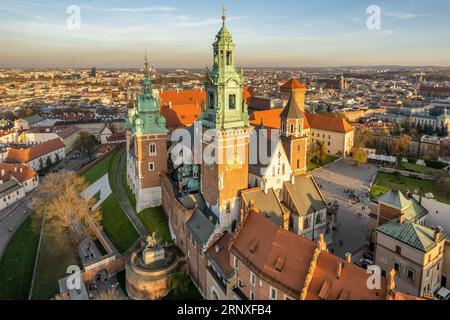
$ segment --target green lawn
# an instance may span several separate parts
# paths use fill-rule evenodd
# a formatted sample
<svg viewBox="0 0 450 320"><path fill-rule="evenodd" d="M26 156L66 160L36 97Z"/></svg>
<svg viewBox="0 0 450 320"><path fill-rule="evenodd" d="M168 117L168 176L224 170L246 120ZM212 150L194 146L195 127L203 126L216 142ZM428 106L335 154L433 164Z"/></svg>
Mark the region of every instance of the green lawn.
<svg viewBox="0 0 450 320"><path fill-rule="evenodd" d="M340 158L332 156L331 156L328 155L325 161L321 163L318 164L314 163L308 163L307 166L307 171L312 171L320 167L324 166L333 162Z"/></svg>
<svg viewBox="0 0 450 320"><path fill-rule="evenodd" d="M114 195L110 195L102 204L100 208L103 214L102 224L105 232L110 238L119 251L124 252L128 250L131 246L138 238L138 234L134 227L120 207L119 204Z"/></svg>
<svg viewBox="0 0 450 320"><path fill-rule="evenodd" d="M144 225L150 234L156 232L157 237L161 239L165 243L171 243L172 241L168 225L168 220L164 212L162 207L153 208L147 209L142 212L138 215Z"/></svg>
<svg viewBox="0 0 450 320"><path fill-rule="evenodd" d="M399 166L399 169L415 172L419 173L430 174L435 174L440 175L445 174L447 173L443 170L440 170L419 165L406 162L405 163L401 162Z"/></svg>
<svg viewBox="0 0 450 320"><path fill-rule="evenodd" d="M93 167L85 173L84 172L83 176L88 183L91 184L93 183L108 173L112 156L110 156L103 160L95 166Z"/></svg>
<svg viewBox="0 0 450 320"><path fill-rule="evenodd" d="M71 265L76 265L81 267L76 247L72 242L68 232L56 232L50 228L47 223L44 228L38 263L36 271L36 277L32 296L33 300L50 300L55 294L59 293L59 285L58 280L67 276L67 267Z"/></svg>
<svg viewBox="0 0 450 320"><path fill-rule="evenodd" d="M450 199L442 195L442 191L435 185L433 181L425 180L421 180L421 179L402 176L397 177L396 175L388 173L379 172L376 177L370 193L371 197L375 198L391 189L394 189L402 191L408 191L415 192L415 190L420 190L421 187L424 193L432 192L435 195L437 200L444 203L450 204Z"/></svg>
<svg viewBox="0 0 450 320"><path fill-rule="evenodd" d="M41 220L34 215L26 219L22 225L18 229L11 239L0 261L0 300L9 299L18 299L23 300L28 298L38 243L41 224Z"/></svg>

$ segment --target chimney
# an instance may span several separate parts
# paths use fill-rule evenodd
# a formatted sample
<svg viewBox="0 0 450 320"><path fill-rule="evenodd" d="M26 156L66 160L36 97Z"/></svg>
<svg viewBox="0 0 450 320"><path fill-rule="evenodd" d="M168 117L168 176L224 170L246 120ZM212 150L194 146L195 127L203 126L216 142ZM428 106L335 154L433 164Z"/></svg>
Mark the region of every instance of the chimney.
<svg viewBox="0 0 450 320"><path fill-rule="evenodd" d="M337 279L340 279L342 274L343 269L344 265L343 267L343 263L339 258L337 265L336 275Z"/></svg>
<svg viewBox="0 0 450 320"><path fill-rule="evenodd" d="M400 224L404 224L406 221L406 215L403 213L401 213L399 218L399 222Z"/></svg>
<svg viewBox="0 0 450 320"><path fill-rule="evenodd" d="M346 260L348 263L351 263L352 254L349 252L348 252L345 254Z"/></svg>

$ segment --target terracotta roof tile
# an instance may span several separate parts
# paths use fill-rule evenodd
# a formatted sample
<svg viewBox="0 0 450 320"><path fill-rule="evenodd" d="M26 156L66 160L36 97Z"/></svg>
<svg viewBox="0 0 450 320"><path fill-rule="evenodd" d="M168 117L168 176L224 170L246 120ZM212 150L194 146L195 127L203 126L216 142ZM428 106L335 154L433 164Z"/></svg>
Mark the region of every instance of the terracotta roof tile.
<svg viewBox="0 0 450 320"><path fill-rule="evenodd" d="M341 133L347 133L353 131L353 127L344 119L340 117L336 116L329 115L315 114L306 113L306 117L311 128L321 130L334 132Z"/></svg>
<svg viewBox="0 0 450 320"><path fill-rule="evenodd" d="M57 150L61 149L65 147L60 138L52 140L33 146L29 148L21 148L19 149L15 148L11 148L8 152L5 162L8 163L27 163L44 155Z"/></svg>
<svg viewBox="0 0 450 320"><path fill-rule="evenodd" d="M281 89L306 89L307 87L306 85L295 79L290 79L292 80L289 80L280 86Z"/></svg>
<svg viewBox="0 0 450 320"><path fill-rule="evenodd" d="M0 179L4 181L10 180L12 176L13 177L17 179L20 183L22 183L33 178L37 176L37 173L29 167L23 164L13 163L1 163L0 166Z"/></svg>

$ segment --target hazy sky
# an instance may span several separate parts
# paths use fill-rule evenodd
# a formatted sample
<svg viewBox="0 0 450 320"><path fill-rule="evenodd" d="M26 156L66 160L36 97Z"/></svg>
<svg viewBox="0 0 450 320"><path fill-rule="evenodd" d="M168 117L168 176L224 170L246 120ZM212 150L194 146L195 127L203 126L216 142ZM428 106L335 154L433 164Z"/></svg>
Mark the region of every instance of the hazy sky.
<svg viewBox="0 0 450 320"><path fill-rule="evenodd" d="M392 64L405 65L437 65L450 66L450 0L322 0L153 0L99 0L95 1L81 0L60 1L40 0L0 0L0 67L137 67L142 65L144 50L148 49L151 63L159 67L200 67L211 64L211 45L220 27L221 6L225 5L227 9L227 25L232 34L237 47L237 62L245 67L262 66L323 66ZM369 15L366 11L369 5L378 5L381 10L381 30L369 30L366 25ZM70 30L66 25L70 15L66 11L69 5L78 5L81 11L81 30Z"/></svg>

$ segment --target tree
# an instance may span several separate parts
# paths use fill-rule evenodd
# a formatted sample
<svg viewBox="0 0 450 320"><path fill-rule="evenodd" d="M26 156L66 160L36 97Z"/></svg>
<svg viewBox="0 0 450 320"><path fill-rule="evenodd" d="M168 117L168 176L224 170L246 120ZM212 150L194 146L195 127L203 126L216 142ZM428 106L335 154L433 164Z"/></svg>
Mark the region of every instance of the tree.
<svg viewBox="0 0 450 320"><path fill-rule="evenodd" d="M189 288L190 280L187 274L180 272L182 273L177 273L172 276L169 281L169 287L173 293L173 294L178 295L186 293Z"/></svg>
<svg viewBox="0 0 450 320"><path fill-rule="evenodd" d="M311 144L311 145L308 149L307 154L308 162L313 163L320 163L325 161L327 157L327 150L325 146L322 142L318 141L315 141L317 142Z"/></svg>
<svg viewBox="0 0 450 320"><path fill-rule="evenodd" d="M96 199L85 199L79 194L88 187L84 179L73 172L61 172L47 175L37 189L36 193L31 202L31 207L38 215L43 217L48 225L57 233L64 232L70 232L75 243L78 244L85 236L94 236L93 229L94 225L100 225L101 219L101 214L99 210L90 210L95 203Z"/></svg>
<svg viewBox="0 0 450 320"><path fill-rule="evenodd" d="M399 138L394 140L392 145L393 149L393 153L394 155L403 156L407 156L409 153L409 148L411 144L412 140L410 136L405 134L401 134Z"/></svg>
<svg viewBox="0 0 450 320"><path fill-rule="evenodd" d="M85 153L90 159L92 159L95 153L96 142L94 137L85 132L81 132L79 139L79 144L81 151Z"/></svg>
<svg viewBox="0 0 450 320"><path fill-rule="evenodd" d="M46 158L46 162L45 166L46 168L50 168L51 167L53 163L52 162L51 156L49 156Z"/></svg>
<svg viewBox="0 0 450 320"><path fill-rule="evenodd" d="M360 148L358 148L354 151L353 156L353 160L355 161L356 165L361 165L367 163L367 159L368 157L367 153L364 149Z"/></svg>

